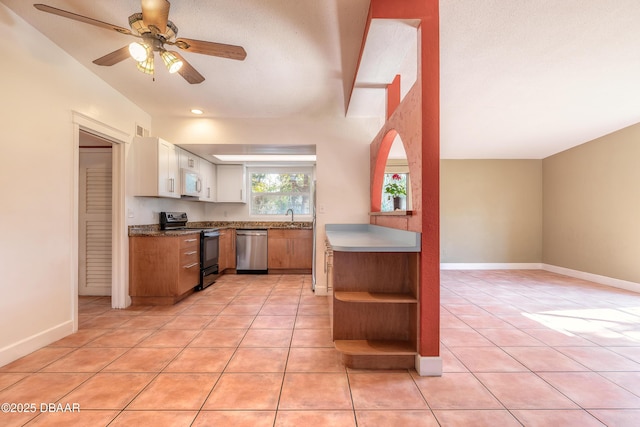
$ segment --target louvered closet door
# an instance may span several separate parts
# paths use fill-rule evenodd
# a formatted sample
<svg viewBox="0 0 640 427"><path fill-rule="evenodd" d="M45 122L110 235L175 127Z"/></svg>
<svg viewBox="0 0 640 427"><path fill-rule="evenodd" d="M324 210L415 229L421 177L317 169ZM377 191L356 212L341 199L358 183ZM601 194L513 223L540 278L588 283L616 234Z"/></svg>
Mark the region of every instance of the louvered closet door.
<svg viewBox="0 0 640 427"><path fill-rule="evenodd" d="M80 149L79 216L79 295L111 295L112 275L112 166L111 149Z"/></svg>

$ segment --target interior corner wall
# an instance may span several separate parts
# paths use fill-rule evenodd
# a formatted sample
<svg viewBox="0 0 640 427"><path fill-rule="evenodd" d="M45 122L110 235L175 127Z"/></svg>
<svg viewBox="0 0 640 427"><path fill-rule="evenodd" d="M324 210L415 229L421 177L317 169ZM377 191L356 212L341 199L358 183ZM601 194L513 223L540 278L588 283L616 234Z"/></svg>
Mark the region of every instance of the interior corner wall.
<svg viewBox="0 0 640 427"><path fill-rule="evenodd" d="M4 67L0 81L2 133L0 140L0 188L3 199L0 222L4 225L0 242L0 360L0 366L73 332L75 287L74 231L76 214L74 207L76 193L75 180L77 164L73 117L74 111L133 136L136 123L148 128L151 117L75 60L6 7L0 3L0 33L4 36L0 48L0 58L11 67Z"/></svg>
<svg viewBox="0 0 640 427"><path fill-rule="evenodd" d="M543 263L550 265L636 283L640 282L640 264L638 260L640 249L640 170L638 164L640 157L640 123L549 157L543 160L544 222L543 245Z"/></svg>
<svg viewBox="0 0 640 427"><path fill-rule="evenodd" d="M471 160L441 160L440 204L441 218L441 263L540 263L542 259L542 211L543 207L542 180L542 160L494 160L475 159Z"/></svg>

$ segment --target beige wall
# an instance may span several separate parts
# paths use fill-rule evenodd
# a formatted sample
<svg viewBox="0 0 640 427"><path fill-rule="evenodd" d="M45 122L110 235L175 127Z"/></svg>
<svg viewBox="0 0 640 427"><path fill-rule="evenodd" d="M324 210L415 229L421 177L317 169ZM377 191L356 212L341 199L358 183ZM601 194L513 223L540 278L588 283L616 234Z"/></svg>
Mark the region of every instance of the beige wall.
<svg viewBox="0 0 640 427"><path fill-rule="evenodd" d="M441 263L540 263L542 259L542 160L441 160L440 206L441 212Z"/></svg>
<svg viewBox="0 0 640 427"><path fill-rule="evenodd" d="M640 123L545 159L543 163L544 179L544 209L543 262L548 264L627 281L640 282Z"/></svg>

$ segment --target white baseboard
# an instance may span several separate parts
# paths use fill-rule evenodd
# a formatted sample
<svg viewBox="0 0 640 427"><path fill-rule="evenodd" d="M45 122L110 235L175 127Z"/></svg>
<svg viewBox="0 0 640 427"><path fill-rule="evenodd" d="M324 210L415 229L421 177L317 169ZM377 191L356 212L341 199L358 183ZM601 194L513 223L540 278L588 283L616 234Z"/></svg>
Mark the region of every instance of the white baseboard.
<svg viewBox="0 0 640 427"><path fill-rule="evenodd" d="M589 281L607 286L618 288L640 293L640 283L632 282L599 275L547 264L541 263L440 263L440 270L543 270Z"/></svg>
<svg viewBox="0 0 640 427"><path fill-rule="evenodd" d="M19 341L0 349L0 366L3 366L17 359L33 352L74 332L73 329L73 321L68 321Z"/></svg>
<svg viewBox="0 0 640 427"><path fill-rule="evenodd" d="M441 357L437 356L424 357L417 354L415 360L415 368L419 376L442 376L443 372L443 362Z"/></svg>
<svg viewBox="0 0 640 427"><path fill-rule="evenodd" d="M513 270L542 269L542 264L540 263L440 263L440 270Z"/></svg>
<svg viewBox="0 0 640 427"><path fill-rule="evenodd" d="M640 283L632 282L595 274L580 271L547 264L542 264L541 267L544 270L564 275L589 281L604 285L618 288L640 293Z"/></svg>

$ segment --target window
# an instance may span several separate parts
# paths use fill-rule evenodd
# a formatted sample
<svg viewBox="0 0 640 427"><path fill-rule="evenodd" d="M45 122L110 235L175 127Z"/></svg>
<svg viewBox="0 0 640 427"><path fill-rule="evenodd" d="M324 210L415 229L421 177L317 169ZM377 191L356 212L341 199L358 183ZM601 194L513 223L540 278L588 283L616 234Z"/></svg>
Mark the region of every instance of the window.
<svg viewBox="0 0 640 427"><path fill-rule="evenodd" d="M250 168L249 172L251 187L250 197L251 215L285 215L288 209L293 209L294 214L301 215L310 215L312 210L312 168Z"/></svg>
<svg viewBox="0 0 640 427"><path fill-rule="evenodd" d="M410 196L409 173L385 173L383 183L381 212L387 212L394 211L394 202L392 196L384 191L387 185L394 182L406 190L407 196L402 196L401 199L400 210L407 210L411 209L407 205L407 201L410 200ZM393 175L399 176L400 180L394 180Z"/></svg>

